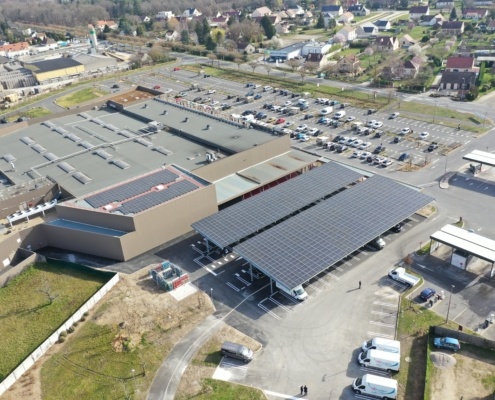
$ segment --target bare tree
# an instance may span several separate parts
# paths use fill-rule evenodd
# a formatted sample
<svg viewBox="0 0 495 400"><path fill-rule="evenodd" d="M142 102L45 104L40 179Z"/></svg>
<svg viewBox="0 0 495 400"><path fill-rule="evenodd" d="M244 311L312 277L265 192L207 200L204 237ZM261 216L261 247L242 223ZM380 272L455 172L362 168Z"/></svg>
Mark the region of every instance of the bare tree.
<svg viewBox="0 0 495 400"><path fill-rule="evenodd" d="M234 63L237 64L238 68L238 70L240 69L240 65L244 62L241 58L235 58Z"/></svg>
<svg viewBox="0 0 495 400"><path fill-rule="evenodd" d="M271 65L267 64L265 64L264 67L266 69L267 73L267 75L270 75L270 73L272 69Z"/></svg>
<svg viewBox="0 0 495 400"><path fill-rule="evenodd" d="M40 281L38 286L37 291L42 294L45 295L48 301L48 305L51 305L55 299L59 297L59 294L53 292L53 290L49 281L46 277L42 277Z"/></svg>
<svg viewBox="0 0 495 400"><path fill-rule="evenodd" d="M306 61L303 66L308 72L311 75L317 72L320 68L320 64L316 62L310 61Z"/></svg>
<svg viewBox="0 0 495 400"><path fill-rule="evenodd" d="M291 68L292 72L294 72L301 67L301 62L298 60L291 59L287 61L286 64Z"/></svg>
<svg viewBox="0 0 495 400"><path fill-rule="evenodd" d="M257 62L250 62L249 65L252 69L253 73L254 73L256 68L259 66Z"/></svg>
<svg viewBox="0 0 495 400"><path fill-rule="evenodd" d="M341 34L336 34L333 38L333 42L338 44L342 44L346 43L346 38Z"/></svg>

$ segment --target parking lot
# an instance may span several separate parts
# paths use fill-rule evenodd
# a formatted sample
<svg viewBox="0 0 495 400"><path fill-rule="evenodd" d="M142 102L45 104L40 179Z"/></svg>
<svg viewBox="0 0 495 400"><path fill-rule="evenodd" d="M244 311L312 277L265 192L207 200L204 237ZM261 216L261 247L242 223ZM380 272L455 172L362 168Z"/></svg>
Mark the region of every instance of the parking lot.
<svg viewBox="0 0 495 400"><path fill-rule="evenodd" d="M297 111L296 115L287 115L300 107L299 99L304 97L302 93L290 94L281 94L282 88L271 88L267 91L263 86L230 81L180 69L162 68L152 73L132 75L127 79L133 83L157 89L166 92L168 97L175 97L180 92L187 93L184 98L190 101L197 100L206 109L216 109L217 114L229 119L234 115L241 115L251 111L266 128L286 128L285 133L304 134L308 136L303 141L294 137L293 145L304 150L333 158L338 154L338 158L345 157L351 163L366 163L366 158L353 157L355 150L373 152L380 144L382 148L378 154L382 159L375 165L392 169L402 168L407 164L421 167L441 162L443 155L471 141L473 133L429 122L414 120L400 116L390 120L390 113L377 112L370 114L365 110L348 105L344 108L339 104L333 106L333 111L324 117L328 119L323 125L321 111L329 104L320 104L315 99L307 98L307 109ZM366 149L349 146L342 152L332 151L317 145L317 137L328 137L330 141L338 135L370 144ZM345 115L339 120L340 126L335 127L327 122L335 121L334 116L337 111L344 111ZM376 121L380 127L363 129L372 121ZM362 129L352 129L351 125L356 122L362 122ZM403 135L399 134L404 128L409 128L409 133ZM248 94L249 102L243 102ZM296 130L305 124L305 129ZM419 134L426 133L422 139ZM347 118L354 121L345 122ZM381 132L377 138L377 131ZM275 108L270 110L267 106Z"/></svg>

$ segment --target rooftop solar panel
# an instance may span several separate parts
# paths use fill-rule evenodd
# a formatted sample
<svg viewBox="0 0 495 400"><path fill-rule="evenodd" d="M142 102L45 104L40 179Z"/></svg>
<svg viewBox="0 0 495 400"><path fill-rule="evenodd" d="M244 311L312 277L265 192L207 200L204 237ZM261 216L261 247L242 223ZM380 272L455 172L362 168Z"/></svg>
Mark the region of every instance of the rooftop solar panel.
<svg viewBox="0 0 495 400"><path fill-rule="evenodd" d="M222 248L226 247L282 219L312 203L342 189L361 178L362 174L335 163L331 162L301 175L275 187L192 224L194 229Z"/></svg>
<svg viewBox="0 0 495 400"><path fill-rule="evenodd" d="M368 243L434 200L434 199L406 186L384 177L376 175L368 179L275 226L234 247L234 251L273 278L290 288L306 282Z"/></svg>
<svg viewBox="0 0 495 400"><path fill-rule="evenodd" d="M144 177L139 178L88 197L84 200L94 208L98 208L114 202L120 202L131 198L150 190L153 187L159 184L167 184L177 179L178 175L171 171L166 169L164 169Z"/></svg>

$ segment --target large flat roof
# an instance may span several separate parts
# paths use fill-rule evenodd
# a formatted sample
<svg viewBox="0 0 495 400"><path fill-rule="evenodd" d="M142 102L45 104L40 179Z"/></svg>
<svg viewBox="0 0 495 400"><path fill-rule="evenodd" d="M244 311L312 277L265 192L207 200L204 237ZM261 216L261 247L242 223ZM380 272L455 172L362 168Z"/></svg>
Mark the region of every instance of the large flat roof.
<svg viewBox="0 0 495 400"><path fill-rule="evenodd" d="M487 165L491 166L495 166L495 154L478 150L475 150L463 156L463 159L470 161L477 162Z"/></svg>
<svg viewBox="0 0 495 400"><path fill-rule="evenodd" d="M360 179L362 175L338 164L331 162L301 175L275 187L234 205L192 224L194 229L219 247L224 248L261 230L285 218L311 204L344 189L349 185Z"/></svg>
<svg viewBox="0 0 495 400"><path fill-rule="evenodd" d="M211 146L200 141L190 140L175 134L165 131L149 134L146 123L132 117L108 108L53 119L45 123L35 124L0 137L0 168L17 185L41 176L48 176L73 195L79 197L154 170L166 164L174 164L191 171L206 165L206 151L217 151L215 144L230 148L232 152L245 150L253 147L255 143L262 143L272 140L277 137L254 129L240 129L228 124L182 110L178 111L174 109L169 118L161 118L166 125L183 126L183 130L200 139L206 139ZM154 101L148 101L149 106L143 110L143 103L129 107L134 112L159 121L158 114L163 113L164 105ZM85 184L74 177L78 172L89 178ZM182 118L189 117L190 122L187 126L181 125ZM203 131L199 128L208 124L212 126L211 130ZM10 166L13 161L15 169Z"/></svg>
<svg viewBox="0 0 495 400"><path fill-rule="evenodd" d="M432 198L390 179L375 175L351 187L288 219L234 247L234 251L273 279L290 288L308 281L339 261L345 258L431 202Z"/></svg>
<svg viewBox="0 0 495 400"><path fill-rule="evenodd" d="M445 244L454 248L462 250L488 262L495 263L495 241L493 240L477 234L452 225L446 225L441 230L437 231L430 236L431 239L441 243Z"/></svg>

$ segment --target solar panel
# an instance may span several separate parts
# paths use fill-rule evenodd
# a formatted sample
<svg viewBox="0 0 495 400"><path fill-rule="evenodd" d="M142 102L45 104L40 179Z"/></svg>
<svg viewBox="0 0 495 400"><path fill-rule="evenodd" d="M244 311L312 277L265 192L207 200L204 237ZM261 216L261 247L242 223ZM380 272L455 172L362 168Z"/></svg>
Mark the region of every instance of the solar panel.
<svg viewBox="0 0 495 400"><path fill-rule="evenodd" d="M83 173L79 172L77 172L75 173L71 176L80 182L80 183L85 184L89 183L93 180L92 179Z"/></svg>
<svg viewBox="0 0 495 400"><path fill-rule="evenodd" d="M164 169L149 175L134 180L113 188L109 189L86 198L86 200L92 207L97 208L115 202L120 202L131 198L148 191L153 187L159 184L167 184L177 179L178 175L171 171L166 169Z"/></svg>
<svg viewBox="0 0 495 400"><path fill-rule="evenodd" d="M186 180L182 180L169 186L168 188L158 191L151 192L143 195L124 203L120 208L116 210L121 212L126 215L132 213L138 213L147 209L161 204L192 191L198 188L198 186L191 182Z"/></svg>
<svg viewBox="0 0 495 400"><path fill-rule="evenodd" d="M286 217L312 203L342 189L361 178L362 174L335 163L330 162L248 199L234 205L192 224L194 229L222 248L226 247Z"/></svg>
<svg viewBox="0 0 495 400"><path fill-rule="evenodd" d="M434 200L434 199L406 186L384 177L376 175L273 227L234 247L234 251L276 280L290 288L306 282L368 243Z"/></svg>

